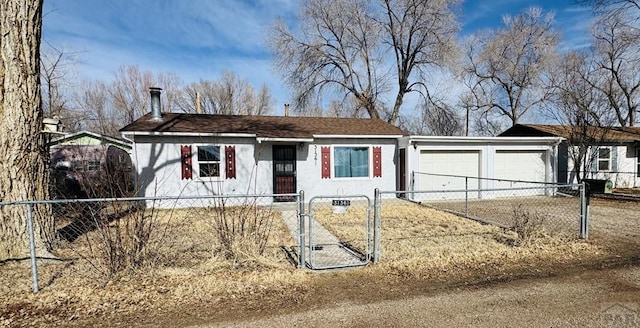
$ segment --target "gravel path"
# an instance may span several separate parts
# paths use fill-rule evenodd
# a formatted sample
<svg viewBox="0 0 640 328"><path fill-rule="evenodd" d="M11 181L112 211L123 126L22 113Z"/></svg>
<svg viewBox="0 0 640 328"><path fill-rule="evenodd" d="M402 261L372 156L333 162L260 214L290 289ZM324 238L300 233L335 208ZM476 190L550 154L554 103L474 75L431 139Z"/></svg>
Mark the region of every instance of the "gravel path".
<svg viewBox="0 0 640 328"><path fill-rule="evenodd" d="M305 250L307 266L314 268L341 267L355 266L365 264L363 261L341 245L340 240L314 219L311 228L307 219L305 225L307 229L312 228L307 233L307 237ZM299 239L299 220L296 210L285 209L281 211L283 220L289 229L295 241Z"/></svg>

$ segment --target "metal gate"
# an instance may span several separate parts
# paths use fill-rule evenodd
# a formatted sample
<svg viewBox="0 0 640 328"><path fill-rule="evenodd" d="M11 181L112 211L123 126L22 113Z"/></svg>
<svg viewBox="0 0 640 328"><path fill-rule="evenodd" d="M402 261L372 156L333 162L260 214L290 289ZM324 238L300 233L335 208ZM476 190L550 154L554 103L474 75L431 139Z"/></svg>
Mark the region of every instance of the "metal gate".
<svg viewBox="0 0 640 328"><path fill-rule="evenodd" d="M309 202L309 213L301 216L300 225L300 230L306 237L304 243L305 247L301 247L302 251L307 254L307 265L313 269L329 269L362 266L368 263L372 257L372 204L369 198L363 195L353 195L351 196L320 196L312 198Z"/></svg>

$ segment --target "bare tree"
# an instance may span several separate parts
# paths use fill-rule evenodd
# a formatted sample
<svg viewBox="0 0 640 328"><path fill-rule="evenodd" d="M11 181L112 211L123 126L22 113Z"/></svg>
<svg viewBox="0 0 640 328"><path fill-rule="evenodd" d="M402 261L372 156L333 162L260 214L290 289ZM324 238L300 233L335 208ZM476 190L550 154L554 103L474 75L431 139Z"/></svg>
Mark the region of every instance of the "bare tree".
<svg viewBox="0 0 640 328"><path fill-rule="evenodd" d="M77 89L74 95L75 101L83 110L79 112L80 118L80 125L73 127L77 130L86 129L97 133L114 136L119 134L118 130L122 127L122 123L114 119L116 115L115 110L111 104L111 96L107 85L101 81L84 81Z"/></svg>
<svg viewBox="0 0 640 328"><path fill-rule="evenodd" d="M424 84L422 79L416 79L411 83L412 74L416 71L423 77L427 75L426 69L443 64L457 53L456 39L459 28L456 17L452 10L457 1L435 0L430 1L412 0L384 0L386 12L385 20L381 22L388 37L384 40L391 45L395 55L396 74L398 90L389 122L395 122L399 114L405 94L416 91L420 92L424 91L428 92L428 87Z"/></svg>
<svg viewBox="0 0 640 328"><path fill-rule="evenodd" d="M43 115L40 90L40 49L42 22L42 0L5 0L0 3L0 95L0 108L3 118L0 122L0 166L0 199L5 202L27 199L46 199L48 195L47 156L44 145L45 138L41 132ZM0 258L23 257L29 253L26 208L19 206L3 206L0 210ZM44 206L36 206L33 213L39 237L37 242L40 250L46 250L52 233L52 223L48 208Z"/></svg>
<svg viewBox="0 0 640 328"><path fill-rule="evenodd" d="M181 111L188 113L197 113L197 104L200 103L200 112L210 114L219 113L219 107L216 101L215 93L216 89L214 81L205 80L201 80L198 82L194 82L187 85L183 88L182 95L177 100L177 108Z"/></svg>
<svg viewBox="0 0 640 328"><path fill-rule="evenodd" d="M629 26L627 13L623 11L614 11L602 17L596 24L594 29L596 61L600 73L605 80L600 83L593 83L593 87L605 94L608 100L608 105L614 112L620 126L634 126L637 122L637 114L640 109L640 72L636 69L640 63L640 30Z"/></svg>
<svg viewBox="0 0 640 328"><path fill-rule="evenodd" d="M633 14L637 19L637 16L640 12L640 0L576 0L576 3L591 6L596 13L603 14L607 14L617 12L623 12L625 11Z"/></svg>
<svg viewBox="0 0 640 328"><path fill-rule="evenodd" d="M463 119L454 106L450 105L447 98L441 95L433 94L428 94L423 99L419 106L419 111L418 115L401 115L399 119L400 127L411 133L421 135L446 136L458 136L464 134L464 123Z"/></svg>
<svg viewBox="0 0 640 328"><path fill-rule="evenodd" d="M545 73L556 56L556 49L559 39L558 33L552 28L553 14L544 14L540 8L532 7L515 17L504 16L505 27L494 31L485 31L472 37L466 41L464 72L469 80L469 92L473 95L465 99L475 102L469 105L482 112L485 122L489 123L488 118L494 113L508 118L511 125L517 124L520 118L531 110L539 108L549 97L548 90L544 88Z"/></svg>
<svg viewBox="0 0 640 328"><path fill-rule="evenodd" d="M555 121L561 124L563 135L567 136L568 158L572 163L573 170L571 174L580 182L587 177L587 172L591 171L592 163L594 159L591 155L596 151L594 147L605 139L605 132L615 125L616 119L612 112L608 107L608 97L596 87L606 81L599 72L598 66L590 52L583 51L566 53L551 72L550 77L553 98L549 104L546 113Z"/></svg>
<svg viewBox="0 0 640 328"><path fill-rule="evenodd" d="M86 80L76 87L72 97L77 108L69 113L76 119L76 124L69 128L73 130L86 129L113 136L119 136L119 129L148 112L150 107L149 87L161 87L163 91L162 95L163 99L162 103L166 112L176 105L181 91L180 87L181 81L175 73L164 73L154 74L148 71L142 71L136 66L121 66L114 75L114 80L108 83L100 80Z"/></svg>
<svg viewBox="0 0 640 328"><path fill-rule="evenodd" d="M276 55L275 65L283 74L287 83L294 89L296 110L303 111L321 95L333 95L339 100L345 101L356 100L355 112L364 111L372 118L381 118L385 112L383 96L391 90L398 88L393 107L388 113L387 121L394 123L398 120L404 97L409 92L425 90L426 85L418 80L419 75L433 65L441 65L454 49L458 25L452 7L458 3L454 0L382 0L373 2L361 0L304 1L300 15L300 32L296 35L281 21L275 25L269 43ZM393 52L395 61L389 61L388 51ZM395 72L389 71L387 67L395 67Z"/></svg>
<svg viewBox="0 0 640 328"><path fill-rule="evenodd" d="M167 108L169 112L175 104L181 83L180 79L173 73L164 74L162 73L155 75L149 71L142 71L136 66L121 66L115 74L114 80L108 88L110 95L114 113L113 119L122 126L132 122L149 111L150 103L149 93L148 91L150 87L161 87L163 91L162 95L163 99L162 103L164 108Z"/></svg>
<svg viewBox="0 0 640 328"><path fill-rule="evenodd" d="M77 63L76 53L63 51L59 49L47 42L43 42L41 49L41 75L43 106L44 115L50 117L56 116L61 117L67 116L66 113L70 108L70 99L66 93L72 87L73 73L73 66Z"/></svg>
<svg viewBox="0 0 640 328"><path fill-rule="evenodd" d="M255 97L253 109L252 114L255 115L265 115L271 112L273 107L274 101L269 88L267 84L263 84L260 88L256 97Z"/></svg>
<svg viewBox="0 0 640 328"><path fill-rule="evenodd" d="M117 115L116 120L124 125L130 123L147 112L149 107L149 100L148 91L150 87L157 87L153 79L153 75L150 71L143 72L136 66L121 66L115 74L113 82L109 89L112 100L114 112Z"/></svg>
<svg viewBox="0 0 640 328"><path fill-rule="evenodd" d="M177 101L177 107L184 112L193 113L197 113L197 103L200 102L200 109L201 113L218 114L257 115L264 115L270 113L273 106L273 99L267 85L263 85L256 94L252 85L246 80L238 76L233 72L225 70L220 80L214 81L202 80L196 83L192 83L188 85L183 89L181 98Z"/></svg>

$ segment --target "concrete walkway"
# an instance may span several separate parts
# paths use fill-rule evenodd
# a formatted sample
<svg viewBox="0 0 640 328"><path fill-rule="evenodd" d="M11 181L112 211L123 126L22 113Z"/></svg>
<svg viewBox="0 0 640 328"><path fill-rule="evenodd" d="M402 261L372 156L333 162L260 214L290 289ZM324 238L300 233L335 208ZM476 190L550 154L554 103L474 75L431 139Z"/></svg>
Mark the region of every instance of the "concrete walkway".
<svg viewBox="0 0 640 328"><path fill-rule="evenodd" d="M314 219L310 228L309 219L307 216L305 224L307 237L305 244L305 265L310 268L314 269L333 268L356 266L365 264L367 263L351 250L341 244L339 239ZM280 210L284 221L293 236L294 240L299 241L299 220L295 209L284 208Z"/></svg>

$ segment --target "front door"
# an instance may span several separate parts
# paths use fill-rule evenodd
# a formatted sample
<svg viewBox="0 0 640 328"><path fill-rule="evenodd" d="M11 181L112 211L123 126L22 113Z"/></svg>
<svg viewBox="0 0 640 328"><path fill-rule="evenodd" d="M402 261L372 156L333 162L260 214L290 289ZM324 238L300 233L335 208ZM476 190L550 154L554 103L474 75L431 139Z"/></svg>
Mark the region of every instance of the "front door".
<svg viewBox="0 0 640 328"><path fill-rule="evenodd" d="M274 179L273 183L274 189L274 194L291 194L296 192L296 147L288 145L282 146L277 146L273 145L273 165ZM275 197L275 201L294 201L296 197L290 196L291 197L284 196L282 197Z"/></svg>

